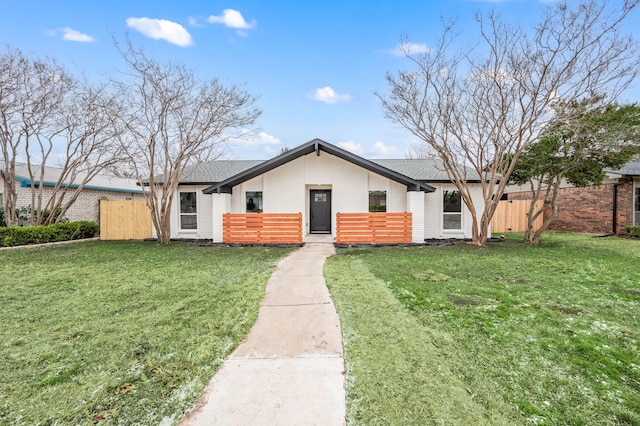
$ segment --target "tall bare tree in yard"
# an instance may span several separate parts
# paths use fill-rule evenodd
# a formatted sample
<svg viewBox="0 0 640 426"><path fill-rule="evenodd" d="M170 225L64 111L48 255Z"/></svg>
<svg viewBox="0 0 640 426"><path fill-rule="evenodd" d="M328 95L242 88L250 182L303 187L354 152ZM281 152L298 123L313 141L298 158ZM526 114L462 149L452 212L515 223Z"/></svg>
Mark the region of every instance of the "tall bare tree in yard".
<svg viewBox="0 0 640 426"><path fill-rule="evenodd" d="M3 209L8 227L17 225L17 193L16 164L24 163L30 179L30 223L35 225L59 221L74 202L85 184L113 160L113 154L109 122L104 114L106 104L110 102L104 88L94 87L77 79L53 59L33 59L16 50L9 49L0 56L0 144L4 190ZM45 188L45 166L58 166L61 170L55 181ZM47 210L59 214L46 214Z"/></svg>
<svg viewBox="0 0 640 426"><path fill-rule="evenodd" d="M406 55L412 63L412 70L386 75L390 90L387 95L379 95L386 117L408 130L429 148L430 153L440 158L471 214L473 244L486 245L491 220L520 154L541 136L553 118L553 106L560 99L571 102L605 93L605 102L615 100L634 79L640 69L637 41L621 33L621 24L638 5L640 0L624 0L617 8L607 2L594 1L580 4L574 10L563 2L547 9L539 23L530 31L506 24L495 12L475 14L480 36L478 44L470 50L456 50L456 23L445 24L442 37L430 53L413 56L407 48ZM482 200L474 199L462 163L482 177Z"/></svg>
<svg viewBox="0 0 640 426"><path fill-rule="evenodd" d="M39 147L41 158L48 159L54 142L58 145L57 159L53 163L61 170L56 180L47 189L42 185L32 185L32 222L36 224L49 224L59 220L76 201L86 185L96 176L115 164L122 160L117 145L113 141L116 135L108 115L118 104L113 93L104 85L92 86L84 83L73 88L60 106L60 112L55 116L56 142L50 139L45 142L40 141ZM36 179L41 182L44 180L44 170L31 166L29 170L32 182ZM56 214L44 215L48 211Z"/></svg>
<svg viewBox="0 0 640 426"><path fill-rule="evenodd" d="M128 72L123 79L116 83L120 90L124 108L122 112L113 116L113 120L120 133L119 139L122 151L126 154L138 180L147 189L146 195L158 241L167 243L170 239L170 220L172 203L181 177L187 166L196 161L212 159L218 155L221 143L231 136L233 130L252 125L260 114L259 110L253 107L256 98L234 85L225 86L216 79L205 81L198 80L192 71L181 64L161 63L148 57L140 50L136 50L129 44L126 50L120 50L128 66Z"/></svg>

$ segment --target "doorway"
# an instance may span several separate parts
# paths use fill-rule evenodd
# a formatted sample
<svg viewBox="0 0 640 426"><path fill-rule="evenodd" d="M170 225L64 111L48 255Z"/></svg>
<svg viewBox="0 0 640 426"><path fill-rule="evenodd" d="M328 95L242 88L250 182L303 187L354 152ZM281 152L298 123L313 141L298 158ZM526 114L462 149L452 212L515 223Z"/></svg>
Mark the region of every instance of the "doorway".
<svg viewBox="0 0 640 426"><path fill-rule="evenodd" d="M310 190L310 225L309 233L331 233L331 190Z"/></svg>

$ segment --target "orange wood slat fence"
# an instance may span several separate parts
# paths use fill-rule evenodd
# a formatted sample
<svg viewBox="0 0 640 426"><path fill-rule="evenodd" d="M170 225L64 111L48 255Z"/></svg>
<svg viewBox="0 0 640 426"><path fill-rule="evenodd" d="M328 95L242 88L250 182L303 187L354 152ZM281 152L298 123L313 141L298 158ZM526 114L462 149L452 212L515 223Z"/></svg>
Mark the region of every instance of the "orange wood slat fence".
<svg viewBox="0 0 640 426"><path fill-rule="evenodd" d="M337 244L391 244L412 243L412 213L337 213L336 226L337 230L336 241Z"/></svg>
<svg viewBox="0 0 640 426"><path fill-rule="evenodd" d="M231 244L302 244L302 213L250 213L248 214L223 214L223 242Z"/></svg>
<svg viewBox="0 0 640 426"><path fill-rule="evenodd" d="M503 232L524 232L527 228L527 215L530 204L530 200L507 200L500 201L492 219L492 233ZM543 224L543 216L541 213L535 221L534 229L538 229ZM541 200L536 203L536 210L543 206L543 201Z"/></svg>
<svg viewBox="0 0 640 426"><path fill-rule="evenodd" d="M150 212L145 200L100 200L100 240L140 240L152 237L152 224Z"/></svg>

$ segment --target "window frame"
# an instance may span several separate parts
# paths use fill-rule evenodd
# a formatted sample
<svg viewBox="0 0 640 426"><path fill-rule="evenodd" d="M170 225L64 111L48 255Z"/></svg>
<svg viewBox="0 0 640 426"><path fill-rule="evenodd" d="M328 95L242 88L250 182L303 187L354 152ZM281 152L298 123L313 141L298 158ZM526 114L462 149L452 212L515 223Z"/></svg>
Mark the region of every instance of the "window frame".
<svg viewBox="0 0 640 426"><path fill-rule="evenodd" d="M179 218L179 227L180 231L198 231L198 219L197 206L198 202L197 191L179 191L179 204L178 208ZM191 209L191 207L186 207L183 212L183 194L193 194L193 211L186 211ZM183 217L194 217L195 221L193 227L187 226L183 223Z"/></svg>
<svg viewBox="0 0 640 426"><path fill-rule="evenodd" d="M368 212L373 213L386 213L388 210L388 205L387 200L388 190L369 190L368 201ZM379 196L383 195L384 197L379 199L379 201L383 201L383 203L377 204L372 204L372 196L377 196L375 195Z"/></svg>
<svg viewBox="0 0 640 426"><path fill-rule="evenodd" d="M249 214L250 213L263 213L263 204L264 200L263 195L263 191L245 191L245 198L244 196L245 204L245 213ZM254 204L255 208L251 210L249 208L249 198L257 198L258 202Z"/></svg>
<svg viewBox="0 0 640 426"><path fill-rule="evenodd" d="M442 215L442 230L446 232L459 232L463 231L463 209L462 204L463 204L461 195L459 189L442 189L442 207L441 211ZM457 193L459 200L459 211L446 211L447 207L452 205L454 206L456 204L448 203L444 200L448 193ZM459 217L459 222L460 226L457 228L444 227L446 222L445 217Z"/></svg>

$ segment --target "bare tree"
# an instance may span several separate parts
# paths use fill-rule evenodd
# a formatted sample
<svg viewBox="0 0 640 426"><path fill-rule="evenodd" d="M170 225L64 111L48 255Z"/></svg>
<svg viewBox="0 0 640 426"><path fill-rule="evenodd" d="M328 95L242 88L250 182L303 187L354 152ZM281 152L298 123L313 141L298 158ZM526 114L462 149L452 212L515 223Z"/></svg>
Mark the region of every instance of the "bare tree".
<svg viewBox="0 0 640 426"><path fill-rule="evenodd" d="M104 87L93 87L77 79L53 59L31 59L18 50L8 50L0 58L0 145L2 152L2 170L4 185L4 208L7 225L17 226L17 194L16 165L24 162L30 181L30 222L34 225L52 223L61 219L70 206L74 203L85 184L114 160L110 121L103 111L112 102ZM53 182L45 182L46 166L59 166L61 170Z"/></svg>
<svg viewBox="0 0 640 426"><path fill-rule="evenodd" d="M553 118L552 105L559 99L570 102L602 93L607 93L607 100L614 100L637 75L640 63L637 44L632 38L621 34L620 25L638 5L640 0L624 0L619 8L614 10L607 2L590 1L571 9L565 1L547 9L539 24L530 31L508 25L494 12L475 15L481 38L474 48L463 51L455 51L456 23L446 23L441 39L430 53L413 56L407 48L406 55L414 65L412 70L387 75L390 92L387 96L378 95L388 118L404 127L426 144L430 152L441 159L450 178L459 191L472 216L473 244L486 245L491 220L520 154L540 136ZM482 178L482 200L474 199L463 168L459 165L466 165Z"/></svg>
<svg viewBox="0 0 640 426"><path fill-rule="evenodd" d="M48 224L60 220L76 201L86 185L98 175L119 162L122 158L116 144L112 141L117 137L108 114L119 107L115 97L105 85L93 86L85 84L71 90L61 106L60 112L56 117L57 138L58 152L56 165L61 169L57 179L45 192L42 185L32 190L32 206L34 206L34 223ZM46 148L50 149L52 143L50 139ZM48 211L56 214L44 215Z"/></svg>
<svg viewBox="0 0 640 426"><path fill-rule="evenodd" d="M17 121L19 112L20 104L19 78L21 74L20 69L25 66L25 59L20 52L8 51L0 56L0 148L2 152L0 176L3 182L3 206L4 218L7 226L17 226L16 202L17 198L15 164L15 159L18 154L18 141L14 134L19 130Z"/></svg>
<svg viewBox="0 0 640 426"><path fill-rule="evenodd" d="M119 130L120 149L127 156L140 184L147 189L145 194L159 242L168 242L170 238L170 226L171 208L179 182L187 166L194 162L215 158L219 154L222 142L231 136L231 131L252 125L260 114L259 110L252 107L257 99L235 85L225 86L217 80L199 81L191 70L181 64L161 63L146 56L143 51L133 48L129 42L126 49L119 49L128 67L128 72L122 80L114 82L119 89L124 106L122 113L113 115L113 122Z"/></svg>

